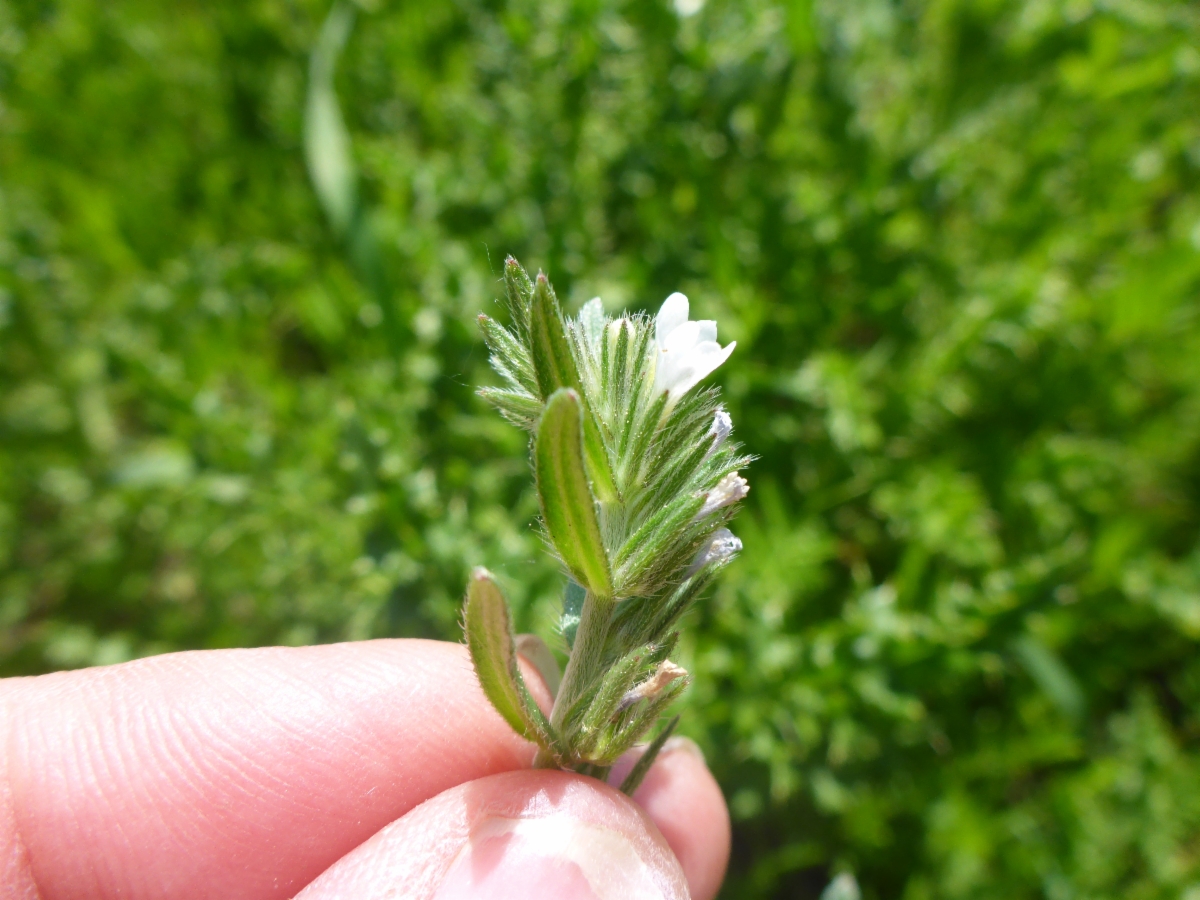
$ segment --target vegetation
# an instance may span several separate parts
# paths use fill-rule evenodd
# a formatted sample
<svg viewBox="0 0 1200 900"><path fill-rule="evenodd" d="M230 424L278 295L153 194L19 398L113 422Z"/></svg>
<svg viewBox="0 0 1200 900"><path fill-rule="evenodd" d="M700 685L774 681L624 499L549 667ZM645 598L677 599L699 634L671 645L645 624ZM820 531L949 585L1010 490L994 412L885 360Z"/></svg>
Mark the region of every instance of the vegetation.
<svg viewBox="0 0 1200 900"><path fill-rule="evenodd" d="M728 897L817 897L838 873L852 873L866 898L1200 898L1200 104L1200 9L1185 0L767 0L382 2L357 11L316 1L0 0L0 670L6 675L104 663L175 649L420 635L457 639L462 590L474 564L498 574L521 629L553 639L559 576L539 548L524 437L473 394L490 377L475 314L498 315L504 255L547 270L570 312L598 293L609 310L653 309L678 289L739 348L717 376L753 464L747 509L732 523L746 550L689 618L677 657L693 675L681 727L701 743L731 802L737 836Z"/></svg>

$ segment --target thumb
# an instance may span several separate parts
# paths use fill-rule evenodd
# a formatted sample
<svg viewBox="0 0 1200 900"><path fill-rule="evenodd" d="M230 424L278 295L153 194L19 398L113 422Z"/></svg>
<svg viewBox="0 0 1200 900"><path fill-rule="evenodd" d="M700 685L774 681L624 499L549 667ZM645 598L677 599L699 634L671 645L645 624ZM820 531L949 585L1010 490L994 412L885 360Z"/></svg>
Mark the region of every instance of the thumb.
<svg viewBox="0 0 1200 900"><path fill-rule="evenodd" d="M686 875L660 832L641 809L621 793L594 779L553 771L518 771L492 776L451 788L416 808L342 858L302 892L296 900L372 900L385 897L409 900L525 900L532 897L548 900L688 900Z"/></svg>

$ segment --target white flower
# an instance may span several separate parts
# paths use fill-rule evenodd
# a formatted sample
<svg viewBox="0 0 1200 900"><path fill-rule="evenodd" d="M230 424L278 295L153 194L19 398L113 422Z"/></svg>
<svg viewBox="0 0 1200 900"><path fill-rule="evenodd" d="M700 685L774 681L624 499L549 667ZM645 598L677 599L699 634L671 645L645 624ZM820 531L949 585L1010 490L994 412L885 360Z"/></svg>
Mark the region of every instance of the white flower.
<svg viewBox="0 0 1200 900"><path fill-rule="evenodd" d="M721 447L729 437L733 430L732 419L723 406L717 409L714 416L714 420L707 434L712 437L712 441L706 453L705 459L707 459Z"/></svg>
<svg viewBox="0 0 1200 900"><path fill-rule="evenodd" d="M705 495L704 503L695 518L700 519L719 509L733 504L741 500L748 494L749 488L748 482L735 471L725 476L710 490Z"/></svg>
<svg viewBox="0 0 1200 900"><path fill-rule="evenodd" d="M736 341L723 348L717 342L717 324L713 320L689 321L689 302L685 295L677 292L670 295L663 304L656 318L655 342L656 346L655 391L668 391L668 405L672 404L725 361L733 351Z"/></svg>
<svg viewBox="0 0 1200 900"><path fill-rule="evenodd" d="M698 553L684 576L689 578L706 566L714 563L719 564L725 563L742 550L743 546L741 541L726 528L721 528L714 532L709 541Z"/></svg>
<svg viewBox="0 0 1200 900"><path fill-rule="evenodd" d="M716 411L713 422L708 433L713 435L713 450L717 448L727 440L732 431L733 426L731 417L724 407L719 407Z"/></svg>

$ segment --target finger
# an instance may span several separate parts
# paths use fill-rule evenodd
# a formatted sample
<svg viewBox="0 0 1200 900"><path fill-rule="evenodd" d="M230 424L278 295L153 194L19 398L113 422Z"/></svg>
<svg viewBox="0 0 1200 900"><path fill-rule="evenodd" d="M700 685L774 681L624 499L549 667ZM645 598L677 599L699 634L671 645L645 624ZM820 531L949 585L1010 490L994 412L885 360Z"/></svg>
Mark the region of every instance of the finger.
<svg viewBox="0 0 1200 900"><path fill-rule="evenodd" d="M380 896L450 900L455 897L492 898L519 897L676 897L674 867L660 857L662 839L675 856L692 900L710 900L717 894L729 856L730 828L725 802L696 745L685 737L669 741L635 796L637 806L595 781L542 772L497 776L452 790L417 809L336 864L302 894L298 900ZM567 790L557 778L569 778ZM639 872L643 882L629 883Z"/></svg>
<svg viewBox="0 0 1200 900"><path fill-rule="evenodd" d="M301 893L296 900L528 900L688 900L684 873L666 842L644 811L618 791L594 779L559 772L527 771L495 775L451 789L409 813L338 862Z"/></svg>
<svg viewBox="0 0 1200 900"><path fill-rule="evenodd" d="M377 641L344 645L173 654L108 668L0 683L0 793L0 878L0 896L21 896L37 889L42 900L171 897L261 900L289 896L358 844L423 801L465 780L529 766L533 748L514 734L484 699L462 646L428 641ZM533 690L545 691L533 675Z"/></svg>
<svg viewBox="0 0 1200 900"><path fill-rule="evenodd" d="M729 814L720 788L708 769L699 747L685 736L669 739L633 797L654 822L679 861L686 876L692 900L708 900L716 895L722 883L730 855L731 833Z"/></svg>

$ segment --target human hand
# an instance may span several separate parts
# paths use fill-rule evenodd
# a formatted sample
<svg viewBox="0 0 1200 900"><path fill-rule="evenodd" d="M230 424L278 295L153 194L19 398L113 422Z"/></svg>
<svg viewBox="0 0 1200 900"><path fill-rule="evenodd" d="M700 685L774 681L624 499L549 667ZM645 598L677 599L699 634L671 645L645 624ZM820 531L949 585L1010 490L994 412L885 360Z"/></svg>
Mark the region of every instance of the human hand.
<svg viewBox="0 0 1200 900"><path fill-rule="evenodd" d="M713 898L729 855L729 821L720 791L699 755L683 743L667 746L632 801L592 778L529 768L534 748L517 737L484 699L462 646L429 641L383 640L339 645L178 653L111 667L0 681L0 896L22 900L88 900L160 898L274 900L298 894L304 900L396 898L613 898ZM524 676L543 704L549 697L531 666Z"/></svg>

